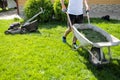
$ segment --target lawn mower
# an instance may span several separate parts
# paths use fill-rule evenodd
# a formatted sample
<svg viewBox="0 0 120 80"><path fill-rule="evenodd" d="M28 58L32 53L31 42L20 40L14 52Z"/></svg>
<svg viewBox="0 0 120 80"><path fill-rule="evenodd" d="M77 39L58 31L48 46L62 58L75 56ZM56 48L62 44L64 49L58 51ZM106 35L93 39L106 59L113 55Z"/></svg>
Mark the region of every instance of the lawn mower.
<svg viewBox="0 0 120 80"><path fill-rule="evenodd" d="M44 12L42 8L39 8L42 10L40 12L36 14L31 18L28 20L23 24L22 25L18 22L11 24L9 28L7 28L9 29L4 32L6 34L20 34L18 33L23 34L31 32L36 32L38 29L38 20L34 20L37 16Z"/></svg>

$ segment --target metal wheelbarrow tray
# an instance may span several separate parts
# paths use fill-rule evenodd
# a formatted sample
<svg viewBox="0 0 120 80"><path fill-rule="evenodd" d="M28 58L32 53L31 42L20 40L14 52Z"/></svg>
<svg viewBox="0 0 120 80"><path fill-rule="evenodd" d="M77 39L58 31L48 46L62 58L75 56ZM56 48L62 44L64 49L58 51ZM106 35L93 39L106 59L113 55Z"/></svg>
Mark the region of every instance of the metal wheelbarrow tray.
<svg viewBox="0 0 120 80"><path fill-rule="evenodd" d="M106 59L102 48L104 47L108 47L108 54L111 60L112 58L110 47L113 46L115 46L120 44L120 40L115 37L114 36L109 34L100 28L97 27L90 24L75 24L72 26L74 34L80 43L80 46L77 48L83 47L84 48L90 53L89 58L92 63L96 65L109 63L109 61L111 61ZM80 30L88 29L92 29L94 31L98 32L102 35L107 39L107 42L97 42L95 43L91 41L82 34L82 33L77 30L81 29Z"/></svg>

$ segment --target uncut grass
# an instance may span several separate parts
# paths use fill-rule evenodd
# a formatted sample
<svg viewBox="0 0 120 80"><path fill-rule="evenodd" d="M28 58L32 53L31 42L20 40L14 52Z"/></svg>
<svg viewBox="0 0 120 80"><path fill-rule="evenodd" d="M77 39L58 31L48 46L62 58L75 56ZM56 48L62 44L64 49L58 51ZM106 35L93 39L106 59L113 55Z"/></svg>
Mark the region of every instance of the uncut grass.
<svg viewBox="0 0 120 80"><path fill-rule="evenodd" d="M61 38L66 28L66 24L65 23L53 22L41 24L39 26L39 31L40 32L27 34L5 35L4 32L8 27L10 24L14 22L14 20L0 20L0 46L0 77L2 80L6 79L12 79L12 80L16 79L20 79L33 80L33 79L40 80L61 80L82 80L86 79L91 80L102 80L103 78L107 80L107 79L112 80L116 80L120 78L120 76L116 74L120 74L120 70L119 69L120 65L119 60L117 62L116 60L106 67L102 68L104 69L99 70L90 63L89 64L88 57L88 52L82 49L80 49L76 51L72 50L71 46L72 40L72 33L69 34L67 38L68 44L63 44L61 40ZM119 52L119 46L117 46L111 50L117 55L112 55L116 57L120 55ZM101 24L94 22L94 18L93 20L93 24L101 27L105 25L109 22L101 22ZM120 36L116 33L110 29L108 31L117 37L120 38ZM119 29L119 23L113 24L114 23L109 23L109 25L112 25ZM102 27L105 29L106 31L106 27ZM100 21L98 18L98 22ZM115 30L117 29L112 29Z"/></svg>

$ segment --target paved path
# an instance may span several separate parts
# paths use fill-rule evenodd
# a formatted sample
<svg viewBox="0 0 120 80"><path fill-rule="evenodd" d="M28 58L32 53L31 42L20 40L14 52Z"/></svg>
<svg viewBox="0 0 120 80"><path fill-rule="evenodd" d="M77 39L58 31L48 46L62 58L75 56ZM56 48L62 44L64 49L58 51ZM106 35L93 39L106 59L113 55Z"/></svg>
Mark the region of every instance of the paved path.
<svg viewBox="0 0 120 80"><path fill-rule="evenodd" d="M90 17L100 17L101 19L101 17L106 15L110 15L110 19L115 19L120 20L120 11L119 13L105 12L94 13L96 12L90 12ZM17 14L17 10L10 10L12 11L1 12L0 15L0 19L9 19L18 18L22 18L18 15Z"/></svg>
<svg viewBox="0 0 120 80"><path fill-rule="evenodd" d="M17 10L12 10L10 11L0 12L0 19L12 19L17 18L21 19L21 17L17 14Z"/></svg>
<svg viewBox="0 0 120 80"><path fill-rule="evenodd" d="M101 19L102 16L109 15L110 17L110 19L115 19L120 20L120 12L112 13L114 12L101 12L97 13L93 12L90 12L90 17L100 17Z"/></svg>

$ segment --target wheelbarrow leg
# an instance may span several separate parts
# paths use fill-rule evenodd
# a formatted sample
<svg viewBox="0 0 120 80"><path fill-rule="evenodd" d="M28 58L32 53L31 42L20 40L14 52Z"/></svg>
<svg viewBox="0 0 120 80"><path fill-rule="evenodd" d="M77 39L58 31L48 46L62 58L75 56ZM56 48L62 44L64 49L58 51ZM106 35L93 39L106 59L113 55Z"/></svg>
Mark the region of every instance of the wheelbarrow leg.
<svg viewBox="0 0 120 80"><path fill-rule="evenodd" d="M112 57L110 46L108 48L108 54L110 58L111 61Z"/></svg>
<svg viewBox="0 0 120 80"><path fill-rule="evenodd" d="M100 61L106 60L105 55L101 46L100 51Z"/></svg>
<svg viewBox="0 0 120 80"><path fill-rule="evenodd" d="M105 57L105 53L104 55L103 50L101 46L100 51L100 60L102 64L106 64L109 63L109 59L108 61Z"/></svg>

